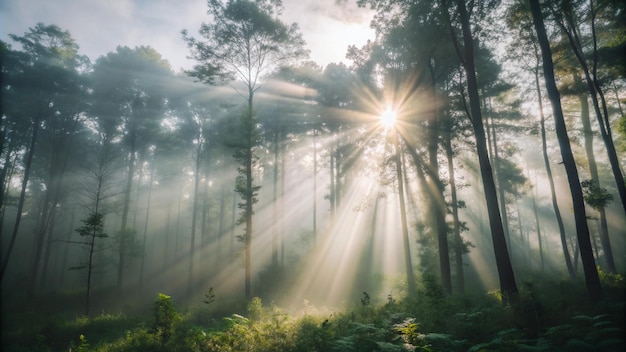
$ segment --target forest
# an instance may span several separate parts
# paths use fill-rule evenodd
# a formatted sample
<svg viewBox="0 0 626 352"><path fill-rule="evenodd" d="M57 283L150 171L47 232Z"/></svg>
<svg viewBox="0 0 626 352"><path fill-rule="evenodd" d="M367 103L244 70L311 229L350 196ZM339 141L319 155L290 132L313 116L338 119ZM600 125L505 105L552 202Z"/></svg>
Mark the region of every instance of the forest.
<svg viewBox="0 0 626 352"><path fill-rule="evenodd" d="M72 34L59 24L33 23L28 32L10 34L10 42L0 41L1 88L0 161L0 259L2 351L621 351L625 350L626 244L626 113L626 3L619 0L354 0L374 12L375 40L345 48L349 63L331 63L323 67L311 60L298 25L281 20L281 0L206 0L206 20L200 28L181 29L177 39L185 43L195 66L178 72L152 46L120 47L93 60L82 54Z"/></svg>

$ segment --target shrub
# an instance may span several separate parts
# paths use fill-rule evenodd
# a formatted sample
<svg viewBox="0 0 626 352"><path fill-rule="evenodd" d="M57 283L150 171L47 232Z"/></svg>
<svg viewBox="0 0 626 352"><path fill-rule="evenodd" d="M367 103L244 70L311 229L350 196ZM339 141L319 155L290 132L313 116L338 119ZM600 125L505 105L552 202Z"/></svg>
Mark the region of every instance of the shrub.
<svg viewBox="0 0 626 352"><path fill-rule="evenodd" d="M159 293L154 303L154 322L152 332L155 334L156 338L160 340L161 346L164 346L173 335L175 324L182 319L181 318L174 306L170 296L160 293Z"/></svg>

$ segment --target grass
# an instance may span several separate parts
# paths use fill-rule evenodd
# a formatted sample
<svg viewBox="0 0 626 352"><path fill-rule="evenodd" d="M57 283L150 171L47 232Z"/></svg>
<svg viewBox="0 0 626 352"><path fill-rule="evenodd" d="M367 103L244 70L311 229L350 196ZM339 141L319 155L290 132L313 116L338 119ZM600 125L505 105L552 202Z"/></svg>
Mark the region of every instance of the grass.
<svg viewBox="0 0 626 352"><path fill-rule="evenodd" d="M128 313L102 313L89 319L76 314L76 309L68 308L81 293L65 293L41 297L24 309L14 307L3 313L2 350L9 351L258 351L509 351L542 351L561 350L584 351L607 351L624 350L624 283L622 278L604 276L605 301L591 305L586 299L584 283L541 279L520 284L520 301L514 305L503 305L495 294L481 293L445 296L433 280L425 280L415 298L391 298L384 304L373 304L363 297L355 298L352 306L337 312L317 312L309 306L302 312L287 313L276 307L265 306L258 297L244 306L239 302L211 305L179 314L167 295L143 300L167 308L170 313L157 315L147 307ZM48 314L42 318L39 311L44 311Z"/></svg>

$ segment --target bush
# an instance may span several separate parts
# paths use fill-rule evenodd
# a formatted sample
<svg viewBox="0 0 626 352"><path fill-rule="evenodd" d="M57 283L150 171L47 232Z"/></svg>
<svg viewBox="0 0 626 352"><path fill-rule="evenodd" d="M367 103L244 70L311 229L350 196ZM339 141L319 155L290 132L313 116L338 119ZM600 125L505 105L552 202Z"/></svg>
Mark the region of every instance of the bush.
<svg viewBox="0 0 626 352"><path fill-rule="evenodd" d="M175 325L181 318L174 306L170 296L160 293L159 293L154 303L154 322L152 332L155 334L156 338L160 340L161 346L165 346L173 334Z"/></svg>

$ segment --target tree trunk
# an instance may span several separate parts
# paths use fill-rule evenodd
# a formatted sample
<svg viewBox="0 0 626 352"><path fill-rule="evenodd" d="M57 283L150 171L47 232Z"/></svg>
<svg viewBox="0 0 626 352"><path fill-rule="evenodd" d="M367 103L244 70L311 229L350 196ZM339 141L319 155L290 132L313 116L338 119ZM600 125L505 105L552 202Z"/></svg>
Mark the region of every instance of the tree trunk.
<svg viewBox="0 0 626 352"><path fill-rule="evenodd" d="M461 235L460 223L458 211L458 202L456 188L455 172L454 167L453 153L450 135L448 133L444 139L444 147L446 152L451 198L451 206L453 219L454 249L455 257L456 289L461 293L465 292L465 287L463 261L463 254L464 244Z"/></svg>
<svg viewBox="0 0 626 352"><path fill-rule="evenodd" d="M507 205L504 186L504 182L502 179L500 162L499 151L497 143L497 137L494 120L492 116L491 121L491 126L493 145L494 175L497 181L497 186L499 201L500 208L500 212L502 219L502 224L504 231L504 235L507 242L507 248L511 254L511 258L513 255L511 243L510 229L508 220ZM487 133L489 135L489 127Z"/></svg>
<svg viewBox="0 0 626 352"><path fill-rule="evenodd" d="M163 253L163 258L161 272L165 272L169 265L169 254L170 250L169 243L171 235L171 216L173 203L167 204L167 213L166 218L165 233Z"/></svg>
<svg viewBox="0 0 626 352"><path fill-rule="evenodd" d="M154 176L154 167L152 167L150 174L148 188L148 196L147 201L145 218L143 231L142 242L142 255L140 269L140 273L139 284L140 290L143 289L143 282L145 266L146 250L147 233L148 229L149 220L151 204L152 188Z"/></svg>
<svg viewBox="0 0 626 352"><path fill-rule="evenodd" d="M277 127L274 132L273 149L274 157L273 174L272 205L273 217L272 230L272 239L271 248L272 252L271 257L273 267L278 267L278 236L279 238L278 229L278 189L279 169L279 165L278 161L279 157L279 133Z"/></svg>
<svg viewBox="0 0 626 352"><path fill-rule="evenodd" d="M29 147L25 162L24 171L24 175L22 181L20 196L18 203L16 217L11 237L7 251L2 262L2 267L0 270L0 283L3 280L6 270L15 242L19 228L26 196L26 190L29 178L32 161L35 151L35 146L37 141L37 137L40 127L40 117L36 117L33 122L33 130Z"/></svg>
<svg viewBox="0 0 626 352"><path fill-rule="evenodd" d="M64 283L67 270L67 263L69 248L70 247L67 243L64 247L63 254L61 262L61 266L59 272L60 275L58 281L58 286L60 289L64 289ZM66 241L70 241L71 237L74 232L74 225L76 210L73 206L69 223L69 227L67 231Z"/></svg>
<svg viewBox="0 0 626 352"><path fill-rule="evenodd" d="M474 61L474 41L472 36L469 17L464 0L456 0L463 33L463 46L464 52L460 57L465 69L470 103L471 119L476 142L476 146L485 195L494 251L499 278L501 292L505 301L517 299L518 290L505 238L501 215L499 209L496 189L491 165L488 154L478 91L478 86ZM456 35L450 25L451 35Z"/></svg>
<svg viewBox="0 0 626 352"><path fill-rule="evenodd" d="M394 142L395 152L396 173L398 185L398 194L400 210L402 235L404 251L406 276L407 276L407 282L408 296L412 297L417 293L417 288L413 271L408 230L405 201L403 180L402 173L402 154L398 140L398 132L394 130L392 138Z"/></svg>
<svg viewBox="0 0 626 352"><path fill-rule="evenodd" d="M191 298L193 290L193 279L194 263L195 245L197 214L199 192L200 174L199 176L201 162L201 158L203 147L202 136L198 136L199 141L196 152L194 179L193 197L191 227L191 236L189 257L188 278L188 298Z"/></svg>
<svg viewBox="0 0 626 352"><path fill-rule="evenodd" d="M585 152L588 160L590 176L594 186L601 187L593 146L594 142L593 132L591 128L589 113L589 107L586 95L584 94L579 94L578 96L581 106L581 118L583 129ZM616 273L617 271L615 264L608 232L608 226L605 208L598 209L600 221L600 226L599 230L600 240L604 254L604 258L609 272ZM582 83L576 74L574 78L577 83Z"/></svg>
<svg viewBox="0 0 626 352"><path fill-rule="evenodd" d="M572 197L578 242L582 259L588 293L592 301L596 302L602 298L602 291L592 251L582 191L574 158L572 153L560 101L560 95L555 82L551 50L544 26L543 18L538 0L529 0L530 2L534 25L541 50L546 88L552 105L556 131L559 142L564 165L567 175Z"/></svg>
<svg viewBox="0 0 626 352"><path fill-rule="evenodd" d="M569 31L562 21L556 21L559 26L569 39L572 49L583 71L598 123L601 136L605 145L618 192L624 210L626 213L626 185L619 162L613 140L607 107L602 88L597 77L596 70L598 57L595 24L595 11L592 7L591 12L591 28L593 36L593 65L591 71L585 59L585 55L582 50L582 47L574 19L571 14L565 16L567 22L570 27Z"/></svg>
<svg viewBox="0 0 626 352"><path fill-rule="evenodd" d="M225 184L222 182L220 190L220 200L218 222L218 237L217 242L218 240L217 254L216 256L219 263L221 263L224 258L224 254L222 250L223 241L224 233L224 227L226 211L226 193Z"/></svg>
<svg viewBox="0 0 626 352"><path fill-rule="evenodd" d="M537 237L539 250L540 258L541 271L543 272L545 267L544 260L543 247L542 240L541 231L536 201L535 191L531 194L532 200L533 210L536 226Z"/></svg>
<svg viewBox="0 0 626 352"><path fill-rule="evenodd" d="M123 281L124 268L126 263L127 241L130 234L127 226L128 216L130 208L130 202L135 166L135 133L131 132L128 169L128 173L124 197L124 201L122 215L120 231L118 253L119 258L117 278L117 289L122 289Z"/></svg>
<svg viewBox="0 0 626 352"><path fill-rule="evenodd" d="M313 209L313 218L312 228L314 240L314 244L317 238L317 173L318 175L317 166L318 162L317 161L317 127L313 131L313 205L312 203Z"/></svg>
<svg viewBox="0 0 626 352"><path fill-rule="evenodd" d="M430 180L429 185L432 197L430 204L432 208L435 219L434 223L436 228L439 257L439 265L440 277L443 289L450 295L452 291L451 274L449 253L448 234L448 227L445 220L446 206L440 179L439 174L438 154L439 126L438 122L435 120L430 122L430 133L428 145L429 157L429 167L427 168ZM434 119L439 118L436 115Z"/></svg>
<svg viewBox="0 0 626 352"><path fill-rule="evenodd" d="M540 59L539 54L535 49L535 56L537 60L534 71L535 83L535 87L537 92L540 118L540 129L542 144L542 154L546 171L547 178L549 183L551 195L551 202L559 230L561 244L564 258L570 279L575 278L575 270L572 264L572 260L568 248L564 225L558 204L553 176L547 151L547 144L545 124L545 117L543 111L543 106L542 97L539 79L539 71Z"/></svg>
<svg viewBox="0 0 626 352"><path fill-rule="evenodd" d="M335 177L335 152L331 145L330 156L330 184L329 197L328 197L330 205L330 211L331 227L334 223L335 213L335 187L336 189L335 182L336 182ZM333 138L336 138L336 135L333 135Z"/></svg>

